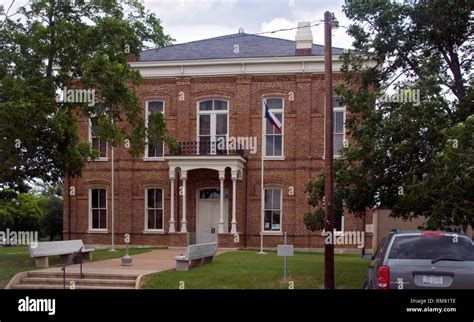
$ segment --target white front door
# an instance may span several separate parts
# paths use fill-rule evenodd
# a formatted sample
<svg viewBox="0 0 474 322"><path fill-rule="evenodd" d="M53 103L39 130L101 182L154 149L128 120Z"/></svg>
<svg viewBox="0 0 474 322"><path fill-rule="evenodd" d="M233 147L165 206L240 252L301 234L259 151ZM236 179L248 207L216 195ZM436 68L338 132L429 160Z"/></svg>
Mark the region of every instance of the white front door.
<svg viewBox="0 0 474 322"><path fill-rule="evenodd" d="M219 189L204 189L198 192L197 205L197 214L196 237L196 242L199 244L203 243L218 242L218 232L220 212L220 208ZM228 205L227 196L225 196L224 203L224 224L225 230L228 225Z"/></svg>

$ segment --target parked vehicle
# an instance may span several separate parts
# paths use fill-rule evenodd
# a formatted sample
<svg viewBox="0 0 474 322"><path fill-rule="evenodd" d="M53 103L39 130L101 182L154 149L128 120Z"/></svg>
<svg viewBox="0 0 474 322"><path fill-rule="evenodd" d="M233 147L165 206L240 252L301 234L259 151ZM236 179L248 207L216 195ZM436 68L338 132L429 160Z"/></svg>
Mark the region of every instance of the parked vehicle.
<svg viewBox="0 0 474 322"><path fill-rule="evenodd" d="M450 232L439 232L425 231L409 232L391 231L381 242L374 256L365 253L364 258L372 261L364 287L366 289L428 289L432 288L443 289L474 289L474 243L467 235Z"/></svg>

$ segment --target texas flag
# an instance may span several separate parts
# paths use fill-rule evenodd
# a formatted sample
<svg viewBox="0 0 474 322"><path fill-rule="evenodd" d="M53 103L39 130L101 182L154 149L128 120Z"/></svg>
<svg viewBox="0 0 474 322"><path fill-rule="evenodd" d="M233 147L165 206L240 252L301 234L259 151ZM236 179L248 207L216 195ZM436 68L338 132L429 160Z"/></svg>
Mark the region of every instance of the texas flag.
<svg viewBox="0 0 474 322"><path fill-rule="evenodd" d="M264 102L265 106L265 118L268 119L271 124L278 129L279 132L281 132L282 128L282 124L277 118L270 110L266 102Z"/></svg>

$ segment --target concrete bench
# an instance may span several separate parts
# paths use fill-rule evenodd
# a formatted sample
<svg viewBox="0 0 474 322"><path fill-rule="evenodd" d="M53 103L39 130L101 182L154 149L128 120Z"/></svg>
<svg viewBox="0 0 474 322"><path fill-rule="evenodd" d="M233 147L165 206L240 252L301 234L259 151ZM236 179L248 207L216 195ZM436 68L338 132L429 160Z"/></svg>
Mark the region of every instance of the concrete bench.
<svg viewBox="0 0 474 322"><path fill-rule="evenodd" d="M212 243L189 245L186 250L186 253L180 256L173 257L176 261L176 271L188 271L192 267L203 264L212 262L213 258L217 252L218 245L217 241Z"/></svg>
<svg viewBox="0 0 474 322"><path fill-rule="evenodd" d="M49 266L48 256L55 256L59 255L62 263L67 264L72 263L74 257L79 251L82 247L83 258L90 260L92 260L92 253L95 249L85 249L84 245L82 240L71 240L67 241L41 242L34 244L29 244L29 249L30 257L35 257L36 267L43 268L48 268Z"/></svg>

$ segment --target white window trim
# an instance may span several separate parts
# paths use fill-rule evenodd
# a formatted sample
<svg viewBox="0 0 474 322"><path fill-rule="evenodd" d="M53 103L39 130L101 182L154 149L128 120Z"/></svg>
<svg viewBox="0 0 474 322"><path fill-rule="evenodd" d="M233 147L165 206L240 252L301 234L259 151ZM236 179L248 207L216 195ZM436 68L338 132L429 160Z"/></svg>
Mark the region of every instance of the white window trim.
<svg viewBox="0 0 474 322"><path fill-rule="evenodd" d="M216 129L216 125L217 117L214 117L216 121L212 122L212 115L225 114L227 115L227 129L226 140L228 143L230 132L229 134L230 126L230 120L229 116L230 112L230 104L229 100L222 98L216 97L214 98L209 98L200 100L196 102L196 109L197 113L196 122L196 142L199 143L200 141L200 137L199 133L200 127L200 115L211 115L210 125L210 129L211 143L212 141L212 133L215 132L217 137ZM225 101L227 104L227 110L212 110L200 111L199 107L200 103L207 101L214 101L216 100ZM214 124L214 129L213 126L213 122Z"/></svg>
<svg viewBox="0 0 474 322"><path fill-rule="evenodd" d="M341 107L333 107L333 113L336 111L340 111L342 110L344 112L343 117L343 122L344 122L343 126L344 130L343 143L346 142L346 124L345 126L346 120L346 116L347 110L345 105ZM324 97L324 102L323 115L324 113L323 122L323 142L325 142L326 128L325 129L326 123L326 97ZM325 146L325 144L323 144L323 152L322 159L324 160L326 155ZM336 154L332 157L335 159L341 158L341 155L337 154L336 156ZM334 132L333 134L333 141L334 139ZM333 120L334 122L334 117Z"/></svg>
<svg viewBox="0 0 474 322"><path fill-rule="evenodd" d="M104 189L106 193L105 203L106 215L106 227L110 227L108 225L108 193L107 188L98 186L100 187L95 187L89 188L88 195L88 206L89 218L88 233L108 233L108 228L103 229L103 228L97 229L99 228L93 228L92 225L92 190L99 189Z"/></svg>
<svg viewBox="0 0 474 322"><path fill-rule="evenodd" d="M263 198L265 198L265 190L280 190L280 225L279 230L265 230L264 223L265 210L265 206L263 208L263 211L261 215L261 220L262 234L265 235L282 235L283 233L283 229L282 231L283 225L283 189L278 187L277 187L267 186L269 187L264 187L264 193L262 197ZM263 201L264 206L265 204L264 199Z"/></svg>
<svg viewBox="0 0 474 322"><path fill-rule="evenodd" d="M145 188L145 192L144 217L144 233L155 233L160 234L164 233L165 217L165 213L164 196L165 190L161 187L158 186L154 187L149 187ZM148 190L150 189L157 189L162 190L162 229L149 229L148 226L148 196Z"/></svg>
<svg viewBox="0 0 474 322"><path fill-rule="evenodd" d="M88 120L88 133L89 143L91 146L92 148L92 121L90 117ZM104 157L100 157L99 155L99 158L92 161L108 161L108 154L109 156L108 149L108 144L106 141L106 156ZM89 162L93 160L89 158Z"/></svg>
<svg viewBox="0 0 474 322"><path fill-rule="evenodd" d="M145 142L145 152L144 156L143 161L165 161L165 146L163 141L163 155L160 157L148 157L148 141L146 137ZM148 106L150 102L162 102L163 104L163 109L162 113L164 117L165 115L165 100L161 99L149 99L151 100L146 100L145 105L145 125L147 129L148 127L148 117L149 113L148 110Z"/></svg>
<svg viewBox="0 0 474 322"><path fill-rule="evenodd" d="M276 161L280 161L285 160L285 148L284 150L285 142L285 111L285 101L284 97L280 96L270 96L262 98L262 127L265 131L262 131L264 136L262 139L262 152L263 160ZM265 106L264 102L268 99L282 99L282 108L278 110L272 110L272 113L282 113L282 130L281 134L282 138L282 152L281 156L266 156L266 135L267 137L266 130L266 120L264 112Z"/></svg>
<svg viewBox="0 0 474 322"><path fill-rule="evenodd" d="M345 126L346 120L346 107L344 106L340 107L337 107L333 108L333 113L336 112L343 112L343 149L346 141L346 124ZM334 158L341 158L341 155L339 154L334 154ZM333 141L334 139L334 132L333 134ZM334 117L333 120L335 121Z"/></svg>

